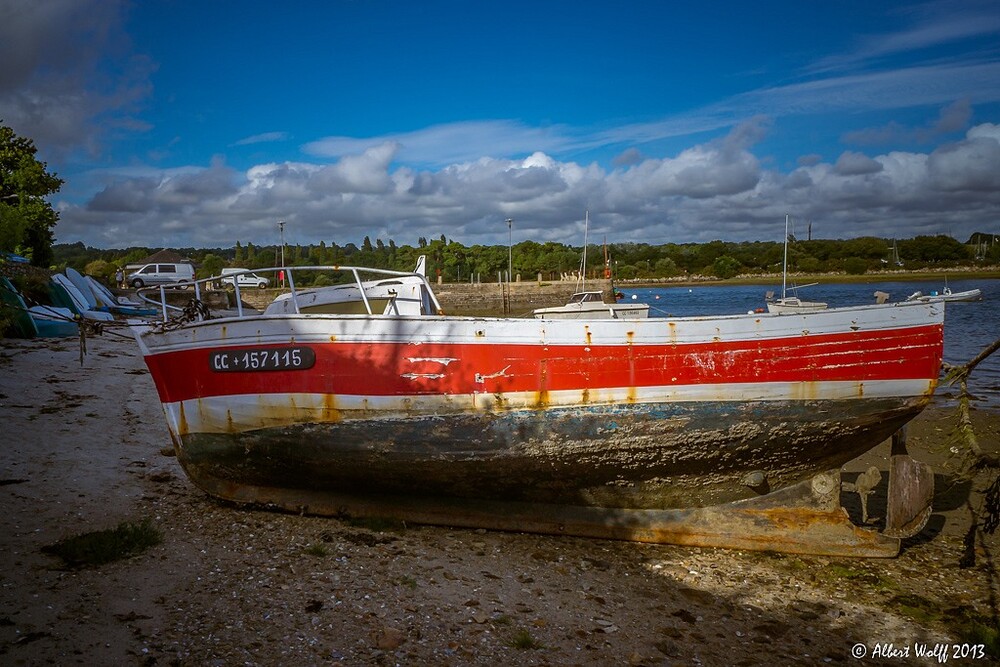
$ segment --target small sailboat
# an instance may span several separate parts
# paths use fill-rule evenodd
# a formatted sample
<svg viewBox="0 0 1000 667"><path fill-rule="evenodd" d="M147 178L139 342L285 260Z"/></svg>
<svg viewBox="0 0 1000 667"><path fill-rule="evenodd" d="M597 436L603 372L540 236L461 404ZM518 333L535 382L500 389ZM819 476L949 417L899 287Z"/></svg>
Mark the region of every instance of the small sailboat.
<svg viewBox="0 0 1000 667"><path fill-rule="evenodd" d="M776 299L770 291L767 295L767 306L768 312L782 314L812 312L827 309L828 304L824 302L806 301L799 298L797 294L798 289L814 285L818 283L811 283L806 285L787 287L787 277L789 228L789 217L786 213L785 222L784 253L783 261L782 286L781 297ZM788 296L788 290L792 291L795 296Z"/></svg>
<svg viewBox="0 0 1000 667"><path fill-rule="evenodd" d="M895 239L893 239L892 246L887 259L880 260L884 266L903 267L904 264L899 255L897 244Z"/></svg>

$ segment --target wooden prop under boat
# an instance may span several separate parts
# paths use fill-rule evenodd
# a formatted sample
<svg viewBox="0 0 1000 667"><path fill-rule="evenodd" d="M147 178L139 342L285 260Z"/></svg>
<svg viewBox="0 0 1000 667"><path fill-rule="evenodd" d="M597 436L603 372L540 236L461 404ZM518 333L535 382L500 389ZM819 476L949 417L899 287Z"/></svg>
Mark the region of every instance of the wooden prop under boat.
<svg viewBox="0 0 1000 667"><path fill-rule="evenodd" d="M300 295L286 266L291 291L280 311L209 318L198 308L162 323L134 322L132 328L155 383L180 462L195 485L222 499L321 514L394 517L405 521L695 545L858 556L892 556L899 550L899 538L922 529L934 483L928 469L902 454L890 472L890 526L882 534L854 526L841 504L840 466L890 437L925 407L936 385L942 357L944 310L938 303L883 304L791 315L752 314L717 317L568 320L445 317L423 275L371 270L378 278L362 281L360 267L296 267L294 271L346 271L355 277L353 289L325 288L325 298L360 301L363 314L295 311Z"/></svg>

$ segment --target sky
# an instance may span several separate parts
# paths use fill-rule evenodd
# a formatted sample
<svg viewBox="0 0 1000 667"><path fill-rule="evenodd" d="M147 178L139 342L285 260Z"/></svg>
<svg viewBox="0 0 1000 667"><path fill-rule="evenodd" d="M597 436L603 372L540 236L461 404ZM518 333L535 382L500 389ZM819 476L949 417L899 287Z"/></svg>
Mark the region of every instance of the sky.
<svg viewBox="0 0 1000 667"><path fill-rule="evenodd" d="M360 243L365 236L404 245L442 236L466 245L553 241L580 246L585 238L648 244L782 239L787 213L799 238L907 237L943 233L964 241L974 232L1000 233L1000 1L675 2L651 1L338 0L273 2L204 0L0 0L0 121L36 144L39 159L66 182L50 200L60 215L55 241L98 247L222 247L277 244L282 220L287 244Z"/></svg>

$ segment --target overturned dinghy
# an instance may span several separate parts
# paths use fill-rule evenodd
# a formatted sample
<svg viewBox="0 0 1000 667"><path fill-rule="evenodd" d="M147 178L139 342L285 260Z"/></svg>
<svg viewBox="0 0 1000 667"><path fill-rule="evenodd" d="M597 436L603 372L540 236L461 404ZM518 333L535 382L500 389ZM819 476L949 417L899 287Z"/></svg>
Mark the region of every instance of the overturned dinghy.
<svg viewBox="0 0 1000 667"><path fill-rule="evenodd" d="M846 555L891 556L927 508L899 501L894 536L856 528L840 505L839 467L889 437L925 407L936 385L942 354L944 309L932 303L887 304L792 315L742 315L721 317L567 320L446 317L423 275L348 267L285 267L292 289L279 305L259 313L209 319L201 309L161 323L133 322L133 330L154 380L181 463L194 483L219 498L321 514L391 516L405 521L695 545ZM328 312L299 310L316 302L294 287L293 272L345 271L355 279L350 288L325 291ZM889 495L929 499L923 468L903 465Z"/></svg>

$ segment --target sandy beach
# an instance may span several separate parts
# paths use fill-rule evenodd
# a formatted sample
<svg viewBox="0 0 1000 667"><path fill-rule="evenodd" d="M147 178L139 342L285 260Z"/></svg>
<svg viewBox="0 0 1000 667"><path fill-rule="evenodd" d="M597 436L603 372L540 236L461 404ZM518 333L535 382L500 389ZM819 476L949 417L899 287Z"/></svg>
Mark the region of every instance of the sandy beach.
<svg viewBox="0 0 1000 667"><path fill-rule="evenodd" d="M907 540L899 558L883 560L843 559L665 546L418 526L377 527L238 507L215 501L189 483L175 458L153 385L133 341L108 334L88 340L82 365L78 340L0 340L0 412L2 428L0 547L5 566L0 576L0 664L175 665L577 665L934 664L916 653L945 643L952 664L986 664L965 635L976 622L996 625L998 536L978 536L976 566L959 568L970 503L976 508L985 478L955 484L948 458L952 403L945 395L910 426L911 454L936 466L935 514L920 536ZM70 569L41 549L65 537L149 518L164 536L161 544L131 558L96 567ZM981 409L973 413L983 448L1000 452L1000 413ZM886 442L845 470L886 469Z"/></svg>

